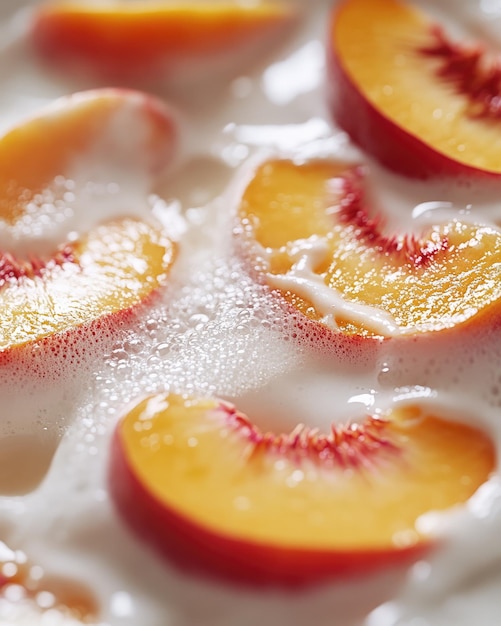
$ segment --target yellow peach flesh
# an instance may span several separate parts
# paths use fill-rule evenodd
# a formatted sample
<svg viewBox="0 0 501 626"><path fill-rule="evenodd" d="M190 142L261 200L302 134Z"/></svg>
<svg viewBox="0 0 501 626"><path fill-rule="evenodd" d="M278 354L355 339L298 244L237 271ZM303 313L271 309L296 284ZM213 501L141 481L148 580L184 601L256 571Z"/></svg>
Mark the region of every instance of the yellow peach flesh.
<svg viewBox="0 0 501 626"><path fill-rule="evenodd" d="M131 308L143 301L163 283L174 259L174 243L154 228L136 219L123 219L97 225L75 242L63 244L46 259L23 259L4 251L0 259L0 301L3 309L0 324L0 352L38 340ZM42 113L13 129L0 139L0 218L7 231L26 215L30 202L36 205L36 196L51 190L58 179L72 174L74 166L81 172L103 165L121 168L123 176L136 175L141 182L152 180L169 162L173 150L175 125L169 111L154 98L143 93L116 89L104 89L75 94L58 100ZM122 120L125 113L127 122L135 124L135 133L130 133L130 140L117 136L114 126L116 120Z"/></svg>
<svg viewBox="0 0 501 626"><path fill-rule="evenodd" d="M49 266L38 276L20 278L5 285L0 291L2 314L0 318L0 351L76 327L98 318L128 309L141 302L163 284L174 258L173 242L149 226L136 220L127 219L102 225L92 231L72 248L73 261Z"/></svg>
<svg viewBox="0 0 501 626"><path fill-rule="evenodd" d="M449 328L475 318L478 313L485 312L496 306L500 298L499 269L501 262L501 235L497 229L454 221L434 227L420 237L423 246L445 242L444 249L436 252L425 262L416 265L405 257L405 242L400 250L385 250L360 234L360 226L339 218L343 196L343 180L353 175L348 166L336 162L314 161L301 165L281 160L268 162L260 166L245 191L239 209L239 218L247 231L251 256L259 261L262 270L270 275L288 275L293 265L292 250L297 243L314 235L326 243L326 251L322 263L314 269L324 282L347 301L372 307L390 315L396 327L396 333L417 333ZM335 320L340 330L350 334L373 335L378 333L368 325L340 314ZM283 296L309 317L319 320L322 316L312 303L292 290L282 290Z"/></svg>
<svg viewBox="0 0 501 626"><path fill-rule="evenodd" d="M501 173L501 136L499 132L499 121L471 116L469 96L454 92L454 87L437 75L441 63L419 51L434 44L432 22L418 10L397 0L347 0L340 7L333 22L332 39L338 61L354 85L379 112L398 126L425 143L438 152L464 165L495 173Z"/></svg>
<svg viewBox="0 0 501 626"><path fill-rule="evenodd" d="M373 550L408 547L423 540L415 526L418 517L429 510L442 510L467 500L488 477L495 464L493 445L485 434L474 428L427 415L415 407L393 411L385 424L376 427L379 437L385 441L368 453L362 453L353 467L324 466L318 459L295 460L293 451L267 450L254 444L247 435L229 422L227 413L215 399L197 399L166 395L145 399L129 413L119 427L125 457L137 479L162 505L202 527L225 537L275 546L326 550ZM364 448L364 429L362 425L356 444L338 443L360 450Z"/></svg>
<svg viewBox="0 0 501 626"><path fill-rule="evenodd" d="M145 157L140 167L151 168L151 176L170 159L176 130L174 123L159 106L156 100L138 92L116 89L103 89L74 94L56 101L40 115L28 120L9 131L0 139L0 219L11 225L25 212L27 203L38 193L50 187L57 176L65 175L74 163L101 141L103 153L112 148L111 139L106 137L107 130L113 123L113 119L126 111L137 111L138 116L150 120L143 127L144 137L136 147ZM118 154L110 158L120 158Z"/></svg>

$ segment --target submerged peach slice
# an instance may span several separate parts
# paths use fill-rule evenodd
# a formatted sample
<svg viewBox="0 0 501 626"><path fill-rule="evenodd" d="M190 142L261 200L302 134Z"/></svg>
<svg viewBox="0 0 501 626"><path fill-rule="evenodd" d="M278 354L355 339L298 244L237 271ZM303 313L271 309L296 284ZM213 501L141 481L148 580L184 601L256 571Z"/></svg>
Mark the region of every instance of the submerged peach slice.
<svg viewBox="0 0 501 626"><path fill-rule="evenodd" d="M94 624L98 622L100 612L97 600L88 588L68 577L57 577L49 575L41 567L30 562L22 550L12 550L4 543L0 542L1 557L0 562L0 613L3 623L22 623L39 624L48 623L61 625Z"/></svg>
<svg viewBox="0 0 501 626"><path fill-rule="evenodd" d="M186 71L188 62L197 61L205 66L213 58L230 58L250 45L259 46L275 38L290 21L295 12L285 3L252 2L248 5L232 2L210 3L195 1L171 3L165 1L146 3L142 2L90 4L82 2L48 2L36 11L33 29L33 42L43 56L58 64L78 63L93 68L99 75L125 77L162 79L162 75L179 70Z"/></svg>
<svg viewBox="0 0 501 626"><path fill-rule="evenodd" d="M174 257L174 245L169 238L138 219L109 217L101 210L88 231L79 232L79 224L85 217L76 214L70 240L55 244L43 242L50 252L40 255L31 252L32 246L41 244L36 237L31 241L29 232L20 238L14 235L17 227L33 220L51 204L64 206L66 195L60 191L61 182L76 175L75 195L97 176L101 183L109 170L114 183L116 170L129 182L131 178L147 193L152 182L171 160L173 152L175 125L171 114L158 100L138 92L107 89L77 94L60 100L41 115L10 131L0 141L0 226L3 239L7 246L0 255L0 301L2 309L0 324L0 352L39 340L130 309L145 300L164 282ZM50 220L53 213L49 211L43 218Z"/></svg>
<svg viewBox="0 0 501 626"><path fill-rule="evenodd" d="M330 99L335 119L357 143L391 169L410 176L423 177L476 173L501 174L501 122L499 61L479 44L456 43L438 26L416 8L399 0L345 0L334 12L330 38Z"/></svg>
<svg viewBox="0 0 501 626"><path fill-rule="evenodd" d="M394 410L383 419L369 417L357 424L334 426L328 435L299 425L289 434L264 433L233 406L215 399L159 395L142 400L118 425L113 443L109 478L112 495L123 519L143 538L168 557L186 568L244 583L305 584L347 574L358 574L408 561L429 550L433 542L419 534L415 521L428 510L440 511L467 500L488 477L495 464L493 445L485 434L474 428L426 414L417 406Z"/></svg>
<svg viewBox="0 0 501 626"><path fill-rule="evenodd" d="M312 161L301 165L285 160L268 161L259 167L244 192L238 212L239 225L235 231L243 241L244 253L261 278L304 314L346 334L387 337L436 331L499 315L501 292L499 269L501 261L501 233L496 228L453 221L431 227L418 238L412 235L388 236L383 233L380 220L371 217L364 195L364 178L362 169L331 161Z"/></svg>
<svg viewBox="0 0 501 626"><path fill-rule="evenodd" d="M71 176L76 169L88 169L94 174L101 168L119 168L124 178L128 175L154 177L159 175L172 160L177 137L176 123L171 112L162 102L147 94L137 91L110 88L80 92L59 99L50 105L40 114L12 129L0 139L0 220L12 222L26 212L27 205L37 194L50 187L60 177Z"/></svg>

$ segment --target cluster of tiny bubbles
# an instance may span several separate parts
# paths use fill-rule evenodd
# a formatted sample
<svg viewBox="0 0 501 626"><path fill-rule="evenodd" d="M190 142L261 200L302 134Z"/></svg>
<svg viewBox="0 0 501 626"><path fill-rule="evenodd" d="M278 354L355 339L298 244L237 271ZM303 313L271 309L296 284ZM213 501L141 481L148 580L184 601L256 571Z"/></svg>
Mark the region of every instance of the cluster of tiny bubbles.
<svg viewBox="0 0 501 626"><path fill-rule="evenodd" d="M105 350L113 343L115 332L109 320L100 320L94 323L7 351L0 354L0 392L2 396L2 407L0 411L0 446L10 448L11 454L1 456L4 462L10 461L13 449L23 472L16 472L16 480L11 481L10 489L18 489L20 494L29 489L34 489L44 477L59 446L74 423L79 421L80 406L88 406L92 399L93 373ZM5 494L3 482L0 481L0 492ZM3 474L12 472L3 466ZM66 468L75 467L70 461Z"/></svg>
<svg viewBox="0 0 501 626"><path fill-rule="evenodd" d="M278 301L246 274L238 260L219 257L207 263L202 271L195 272L188 282L168 290L166 298L138 323L137 329L115 345L106 362L105 379L114 381L107 395L113 394L112 389L126 389L127 396L147 394L167 390L182 393L209 395L237 396L241 391L258 386L278 373L292 366L299 354L283 336L291 334Z"/></svg>
<svg viewBox="0 0 501 626"><path fill-rule="evenodd" d="M21 236L33 238L42 235L45 229L55 224L63 222L74 214L71 205L75 199L74 191L75 187L75 182L62 176L57 176L52 183L41 191L34 194L31 190L27 189L16 190L19 202L23 207L23 212L11 227L13 234L19 237Z"/></svg>
<svg viewBox="0 0 501 626"><path fill-rule="evenodd" d="M54 475L60 475L64 466L64 481L57 479L58 493L52 494L49 479L44 495L60 502L62 490L72 499L81 491L102 493L106 491L105 480L110 440L117 421L141 398L154 393L170 392L194 395L216 395L238 400L239 394L262 385L275 375L293 367L302 358L300 348L292 339L295 332L293 323L285 316L279 300L248 276L238 259L218 257L193 274L188 282L171 286L151 307L145 306L140 314L110 338L104 358L94 359L85 380L85 391L74 404L71 423L65 426L65 438L51 470Z"/></svg>
<svg viewBox="0 0 501 626"><path fill-rule="evenodd" d="M96 372L102 365L103 354L109 351L121 332L113 321L106 318L84 326L0 354L0 392L2 396L2 407L0 411L0 445L15 445L17 457L23 468L23 474L35 488L37 480L42 480L49 467L52 457L59 452L58 446L66 439L69 431L79 425L85 430L84 442L87 453L91 450L89 434L97 432L100 423L94 421L93 406L93 395L96 382ZM78 471L76 461L69 457L65 465L65 476ZM19 490L26 488L19 478ZM28 477L27 467L33 470ZM77 449L78 445L73 445L73 452Z"/></svg>

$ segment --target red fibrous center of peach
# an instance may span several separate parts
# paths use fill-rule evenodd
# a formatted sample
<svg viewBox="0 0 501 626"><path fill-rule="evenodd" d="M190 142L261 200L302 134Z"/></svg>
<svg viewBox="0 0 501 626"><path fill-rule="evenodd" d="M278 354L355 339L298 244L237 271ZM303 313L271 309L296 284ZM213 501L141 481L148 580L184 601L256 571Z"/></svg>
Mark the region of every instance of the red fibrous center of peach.
<svg viewBox="0 0 501 626"><path fill-rule="evenodd" d="M227 421L231 428L243 435L253 447L250 456L264 452L274 453L298 464L308 460L318 465L330 468L336 467L340 469L359 468L384 451L398 453L399 449L386 431L388 421L368 416L362 424L332 425L329 434L320 433L318 429L299 424L289 433L276 434L272 432L263 432L244 415L231 406L223 406Z"/></svg>
<svg viewBox="0 0 501 626"><path fill-rule="evenodd" d="M67 245L52 256L49 260L45 260L38 257L32 257L28 259L20 259L8 252L0 253L0 288L10 283L15 282L22 278L32 278L43 275L44 271L68 263L76 263L75 259L74 252L71 246Z"/></svg>
<svg viewBox="0 0 501 626"><path fill-rule="evenodd" d="M440 26L434 26L431 33L433 40L431 44L420 49L421 53L429 57L439 59L441 63L437 71L438 76L452 85L457 93L466 96L470 104L466 112L473 118L501 119L501 56L488 54L482 45L478 44L466 45L452 41Z"/></svg>
<svg viewBox="0 0 501 626"><path fill-rule="evenodd" d="M422 241L412 235L407 234L402 237L395 235L388 236L382 233L382 217L370 217L368 208L366 206L362 180L363 174L357 172L350 176L343 177L343 195L340 201L340 209L337 215L340 222L355 229L357 239L365 243L370 247L377 250L382 254L397 255L402 262L416 268L427 266L438 253L447 250L448 246L447 238L443 237L434 240Z"/></svg>

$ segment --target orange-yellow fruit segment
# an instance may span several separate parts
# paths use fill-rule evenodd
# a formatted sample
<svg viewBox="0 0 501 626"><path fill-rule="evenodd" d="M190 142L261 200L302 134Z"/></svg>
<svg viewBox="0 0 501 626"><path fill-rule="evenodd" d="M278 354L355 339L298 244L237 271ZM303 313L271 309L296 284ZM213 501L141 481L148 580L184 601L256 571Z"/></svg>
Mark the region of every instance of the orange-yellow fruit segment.
<svg viewBox="0 0 501 626"><path fill-rule="evenodd" d="M154 2L150 3L134 2L115 4L89 4L82 2L55 2L44 4L36 14L33 30L34 45L45 55L61 61L61 56L83 62L89 62L105 73L125 75L149 74L153 68L167 72L171 64L197 59L202 62L212 55L233 54L248 42L258 42L289 22L294 13L291 7L284 3L258 1L247 5L234 2Z"/></svg>
<svg viewBox="0 0 501 626"><path fill-rule="evenodd" d="M0 598L2 606L2 622L11 624L18 623L42 624L45 620L61 626L98 623L100 610L98 601L93 592L80 582L68 576L56 576L46 573L42 567L29 561L26 554L21 550L13 550L2 541L0 545L2 549L0 581ZM51 602L39 602L44 596Z"/></svg>
<svg viewBox="0 0 501 626"><path fill-rule="evenodd" d="M0 139L0 219L11 224L25 212L26 205L39 193L50 186L58 176L71 176L73 165L88 161L88 167L95 170L97 161L102 163L102 167L120 165L125 175L157 175L171 159L177 131L169 110L155 98L140 92L109 88L77 93L57 100L39 115L12 129ZM126 128L116 128L117 121L121 119Z"/></svg>
<svg viewBox="0 0 501 626"><path fill-rule="evenodd" d="M488 437L478 429L431 415L416 407L394 410L384 421L368 418L357 426L337 428L334 435L320 435L305 431L280 437L262 433L232 407L213 399L183 398L172 394L145 399L129 413L119 427L119 435L125 458L139 483L163 506L200 527L227 538L285 548L330 551L375 551L408 547L423 541L416 527L416 520L424 513L435 510L440 511L466 501L489 476L495 465L494 447Z"/></svg>
<svg viewBox="0 0 501 626"><path fill-rule="evenodd" d="M0 352L38 340L129 309L144 300L163 283L173 260L174 247L172 242L154 228L134 219L125 219L108 222L106 212L101 212L89 232L79 232L82 216L75 214L73 229L78 232L78 240L73 233L71 242L62 241L42 257L29 253L28 234L21 252L15 250L16 229L27 215L31 220L47 204L57 206L65 203L65 183L70 180L75 194L82 193L88 183L114 183L118 172L119 180L137 181L138 188L146 194L161 171L170 163L175 145L176 126L170 111L162 102L143 92L110 88L79 93L59 99L39 115L14 128L0 139L0 218L6 244L0 255ZM8 244L9 233L13 242L12 254Z"/></svg>
<svg viewBox="0 0 501 626"><path fill-rule="evenodd" d="M270 286L279 290L285 298L306 315L349 334L373 336L391 336L441 330L474 320L478 315L498 310L501 291L499 268L501 261L501 234L496 228L453 221L431 227L418 238L407 235L385 236L365 205L363 176L360 171L337 162L313 161L300 165L284 159L261 164L244 192L238 214L247 252Z"/></svg>
<svg viewBox="0 0 501 626"><path fill-rule="evenodd" d="M411 173L412 166L420 170L429 166L429 175L434 168L440 173L461 173L455 164L497 174L501 173L501 150L500 115L485 114L483 104L479 109L482 84L486 85L485 100L499 98L499 80L496 95L486 82L500 72L492 59L481 59L482 55L470 42L464 42L464 47L451 42L451 48L432 55L428 51L442 47L440 35L431 19L409 3L398 0L345 0L335 12L331 36L335 59L353 89L362 95L369 105L348 105L348 99L338 112L342 125L347 124L359 143L391 167ZM423 153L419 155L425 163L413 162L412 152L414 139L444 158L436 160L436 155ZM388 136L389 147L371 140L371 135L384 128ZM388 122L396 127L391 129Z"/></svg>
<svg viewBox="0 0 501 626"><path fill-rule="evenodd" d="M130 218L98 226L76 243L69 244L40 270L5 282L0 290L0 300L2 312L0 319L0 352L57 333L67 331L102 317L125 311L142 302L164 283L174 259L174 245L170 240L145 223Z"/></svg>

